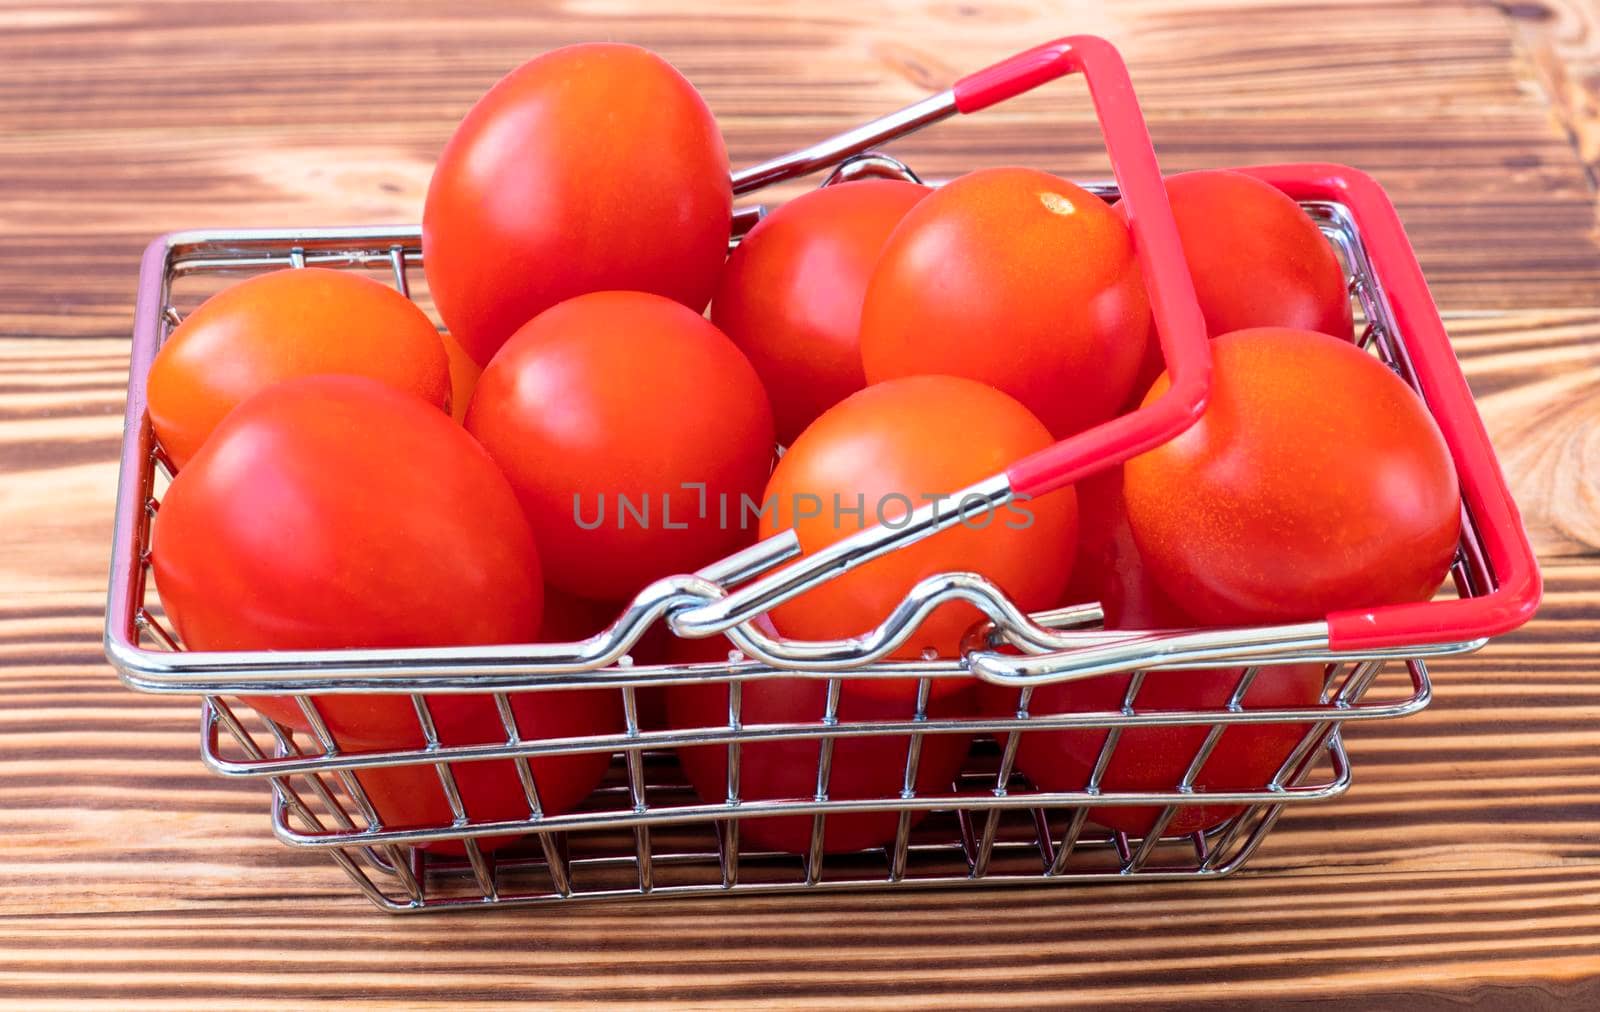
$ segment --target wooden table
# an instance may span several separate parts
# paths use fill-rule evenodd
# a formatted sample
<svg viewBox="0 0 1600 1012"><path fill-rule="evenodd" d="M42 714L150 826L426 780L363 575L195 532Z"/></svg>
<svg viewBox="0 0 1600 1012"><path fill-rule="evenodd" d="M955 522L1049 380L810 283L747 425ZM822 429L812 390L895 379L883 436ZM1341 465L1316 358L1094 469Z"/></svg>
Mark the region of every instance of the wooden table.
<svg viewBox="0 0 1600 1012"><path fill-rule="evenodd" d="M544 11L486 4L85 2L0 7L0 531L0 843L0 1000L33 1009L100 1002L120 1008L318 1006L338 1000L486 1004L509 1000L864 1006L1319 1000L1341 1005L1544 1007L1600 1003L1600 254L1595 241L1600 14L1584 0L1280 3L1074 2L789 4L701 0L693 17L656 5L580 0ZM196 759L196 705L123 691L100 655L99 633L136 255L148 237L174 227L416 221L431 162L458 116L500 73L539 51L573 40L619 38L658 48L700 85L723 124L736 163L747 163L912 100L991 59L1060 34L1104 33L1123 47L1168 169L1314 157L1357 164L1386 183L1406 219L1547 567L1548 602L1534 623L1474 657L1437 664L1435 705L1415 719L1351 729L1356 785L1342 800L1290 813L1245 873L1215 884L622 904L428 919L389 919L365 904L332 865L272 840L263 790L210 777ZM1101 177L1105 163L1081 92L1062 87L911 140L897 153L929 174L1006 161Z"/></svg>

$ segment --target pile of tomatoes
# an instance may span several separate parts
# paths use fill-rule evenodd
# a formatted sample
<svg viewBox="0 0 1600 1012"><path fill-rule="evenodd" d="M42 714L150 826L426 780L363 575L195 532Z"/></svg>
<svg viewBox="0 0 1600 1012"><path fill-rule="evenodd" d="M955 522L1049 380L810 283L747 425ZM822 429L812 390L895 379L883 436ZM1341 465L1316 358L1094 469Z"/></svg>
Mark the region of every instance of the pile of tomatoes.
<svg viewBox="0 0 1600 1012"><path fill-rule="evenodd" d="M704 100L671 65L642 48L605 44L557 49L514 70L472 107L441 155L423 210L424 267L444 333L411 301L367 276L312 267L259 275L213 296L174 330L149 373L149 418L175 474L156 519L151 562L162 601L187 648L199 650L373 648L571 641L599 631L651 580L696 569L790 527L807 553L1004 470L1009 463L1159 396L1166 384L1129 225L1119 208L1056 176L1030 168L981 169L938 188L883 178L828 185L776 209L727 254L732 200L725 143ZM947 531L853 570L777 607L760 621L787 637L833 640L875 628L918 579L945 571L979 572L1027 611L1101 600L1109 628L1142 629L1280 622L1431 596L1443 578L1458 540L1459 497L1450 454L1412 390L1354 344L1350 300L1335 252L1293 200L1249 175L1217 171L1173 176L1167 187L1214 348L1214 387L1205 416L1171 443L1079 484ZM315 700L324 729L344 751L416 748L426 741L406 695L338 695ZM612 734L625 726L616 692L567 690L516 694L511 713L522 739ZM1130 730L1100 782L1108 790L1171 790L1206 730ZM1260 787L1298 739L1300 728L1241 725L1229 729L1195 782L1200 789ZM373 768L358 774L386 826L448 825L451 813L432 766ZM842 738L833 757L832 797L893 797L902 787L906 739ZM809 798L816 788L816 742L745 744L742 798ZM1029 732L1018 766L1041 789L1082 789L1105 732ZM509 760L454 764L459 790L474 821L526 818L521 780ZM817 719L828 691L824 681L779 677L744 683L745 723ZM544 813L571 811L594 789L612 757L590 753L531 760ZM442 745L504 741L502 716L489 696L435 695L426 706ZM1239 671L1152 672L1138 699L1150 711L1225 705ZM668 689L642 719L653 726L724 726L728 686L712 682ZM916 702L914 681L845 680L837 706L840 720L909 718ZM1320 665L1266 669L1242 700L1245 707L1311 706L1323 691ZM1017 696L963 679L936 679L928 712L938 717L1010 712ZM901 656L952 656L979 615L968 604L948 603L925 619ZM1127 676L1038 690L1031 713L1118 709ZM881 846L899 821L892 811L828 819L827 850ZM919 787L946 790L971 742L941 733L922 746ZM712 804L727 795L726 748L681 751L686 778ZM638 645L639 661L725 661L730 644L655 636ZM809 817L746 819L746 840L781 850L804 849ZM271 719L305 732L312 724L293 697L249 700ZM1136 833L1150 824L1150 810L1105 808L1095 821ZM1173 830L1220 823L1228 808L1188 808Z"/></svg>

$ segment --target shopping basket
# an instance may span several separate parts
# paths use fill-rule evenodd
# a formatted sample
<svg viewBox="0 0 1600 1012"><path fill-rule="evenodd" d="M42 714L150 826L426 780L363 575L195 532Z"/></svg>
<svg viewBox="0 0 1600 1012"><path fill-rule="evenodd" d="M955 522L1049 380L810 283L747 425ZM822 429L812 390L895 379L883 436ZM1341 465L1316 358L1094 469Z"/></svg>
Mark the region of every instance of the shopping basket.
<svg viewBox="0 0 1600 1012"><path fill-rule="evenodd" d="M1286 806L1337 796L1352 782L1339 729L1347 722L1408 716L1429 703L1428 657L1468 652L1528 619L1541 591L1532 551L1396 211L1373 179L1341 165L1302 164L1244 168L1297 199L1339 251L1364 323L1360 342L1418 392L1440 426L1461 479L1463 531L1448 587L1433 601L1328 615L1319 621L1246 628L1132 632L1101 629L1095 604L1027 615L976 573L947 573L922 580L882 624L866 635L827 643L786 640L757 621L768 609L843 571L1024 495L1044 495L1170 439L1202 412L1208 385L1209 349L1150 143L1121 58L1106 41L1081 35L1041 46L963 79L950 89L843 134L733 175L737 194L829 169L826 185L865 174L915 176L875 147L952 115L975 112L1070 72L1084 73L1113 165L1115 183L1086 185L1103 199L1126 201L1172 386L1165 398L1065 441L953 496L959 509L920 508L893 528L876 526L802 559L792 533L780 534L703 569L647 586L603 632L576 643L426 649L208 653L183 651L149 585L149 537L169 472L145 412L146 375L186 296L226 276L309 265L388 273L403 294L422 259L418 227L173 232L146 249L137 300L107 613L106 654L134 690L200 696L203 761L218 774L271 785L273 829L286 844L325 852L384 910L409 911L663 895L1222 877L1245 864ZM417 714L420 747L357 752L340 749L311 697L376 692L410 694ZM546 740L521 734L512 705L525 694L583 689L619 693L626 721L620 733ZM1204 728L1183 771L1158 790L1114 790L1103 780L1124 738ZM1098 753L1075 790L1042 790L1016 771L1024 733L1092 732ZM1206 785L1206 763L1233 736L1266 726L1294 729L1293 745L1262 782L1222 790ZM358 773L417 767L432 771L445 814L428 825L386 825ZM561 814L543 811L532 759L599 752L612 758L611 774L581 807ZM776 742L805 742L809 793L753 799L741 794L741 750ZM639 703L644 690L687 683L726 686L727 720L699 728L644 726ZM866 798L830 792L840 742L890 736L897 743L894 788ZM1231 669L1238 681L1218 706L1177 711L1141 706L1140 690L1152 672ZM890 660L931 609L960 599L985 615L960 656ZM770 723L742 719L742 687L768 678L815 678L824 686L814 719ZM493 698L505 740L468 745L440 743L428 699L467 692ZM916 702L898 719L850 719L839 712L842 681L873 677L919 679ZM941 716L929 704L934 679L974 678L1013 690L1016 704L1000 716ZM463 774L488 761L513 769L523 810L515 818L475 818L461 788ZM640 637L662 626L678 637L726 636L735 648L725 663L635 664ZM1321 701L1297 708L1250 708L1249 688L1289 665L1320 665ZM1117 678L1116 704L1078 713L1030 713L1038 686ZM687 745L726 750L727 796L708 802L692 793L674 753ZM896 827L881 846L835 854L826 845L828 820L888 812ZM749 819L810 819L807 845L780 852L741 839ZM928 784L918 765L937 735L975 741L948 782ZM240 697L293 696L309 730L295 730L253 711ZM1153 812L1139 831L1098 828L1113 809ZM734 243L764 212L747 207L735 215ZM1224 814L1199 828L1181 828L1199 807Z"/></svg>

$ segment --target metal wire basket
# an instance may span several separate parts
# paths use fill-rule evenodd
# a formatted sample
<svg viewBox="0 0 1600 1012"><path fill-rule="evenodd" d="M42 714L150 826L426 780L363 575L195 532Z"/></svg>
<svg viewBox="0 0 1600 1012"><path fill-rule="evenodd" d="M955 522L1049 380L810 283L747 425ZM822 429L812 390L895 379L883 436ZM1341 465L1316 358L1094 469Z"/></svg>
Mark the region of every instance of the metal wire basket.
<svg viewBox="0 0 1600 1012"><path fill-rule="evenodd" d="M422 255L417 227L172 233L146 250L137 305L106 630L107 654L132 689L202 696L203 761L218 774L270 783L275 833L287 844L327 852L375 904L394 912L654 895L1222 877L1245 864L1286 806L1337 796L1352 782L1340 731L1345 722L1404 717L1429 703L1428 657L1470 651L1529 617L1541 593L1532 553L1393 206L1370 178L1340 166L1304 165L1247 169L1298 199L1341 254L1366 323L1360 342L1421 394L1441 426L1461 477L1464 523L1450 589L1433 602L1342 614L1290 626L1130 633L1101 630L1095 605L1024 616L993 584L971 573L925 579L878 629L850 640L804 644L773 635L755 621L772 606L849 567L945 528L967 514L919 510L899 529L873 528L796 563L793 536L779 535L696 573L652 583L604 631L577 643L413 650L185 653L148 588L150 533L168 473L145 414L145 380L156 350L179 318L182 291L225 275L307 265L388 272L403 294ZM913 106L810 148L735 174L736 192L830 167L829 183L865 173L910 175L897 161L864 151L957 112L972 112L1074 69L1086 72L1119 183L1089 185L1102 198L1136 200L1135 232L1176 394L1170 404L1079 437L966 491L989 508L1026 489L1048 491L1170 438L1203 404L1206 345L1147 137L1119 58L1104 41L1080 36L1028 51ZM359 752L339 748L317 699L371 693L407 694L416 714L418 746ZM575 691L617 693L625 718L619 733L557 738L524 735L515 709L534 695ZM1170 781L1152 789L1114 790L1106 782L1124 738L1189 731L1196 745ZM1072 790L1042 790L1016 769L1024 733L1090 734L1093 758ZM960 657L886 660L933 607L954 599L972 603L988 617ZM711 726L667 728L642 719L643 692L685 684L726 686L727 720ZM546 813L534 766L555 756L610 756L605 782L576 809ZM1207 761L1262 728L1291 732L1270 776L1245 785L1207 783ZM783 722L748 721L741 702L746 684L780 677L818 680L815 717ZM803 743L807 792L754 799L743 792L748 756L777 743ZM1152 671L1227 669L1228 687L1215 707L1175 710L1141 701ZM659 624L684 637L726 636L738 648L725 663L634 664L639 638ZM841 684L859 678L917 678L916 702L892 720L841 715ZM881 790L841 796L834 753L864 738L890 742L894 762ZM469 694L491 701L500 724L491 740L443 743L433 714L439 698ZM946 716L930 704L936 679L974 679L1015 690L1003 714ZM378 771L407 771L409 790L437 793L433 819L385 820L368 787ZM1250 707L1250 689L1310 663L1321 667L1321 700L1294 709ZM1097 679L1117 687L1113 705L1044 714L1029 710L1038 686ZM725 751L726 796L704 800L689 787L676 750L694 746ZM874 846L834 854L827 826L866 815L889 816L892 827ZM742 840L741 825L783 817L808 821L801 844L780 850ZM471 789L491 771L516 795L517 811L475 812ZM935 743L972 739L952 774L929 784L923 760ZM305 720L298 731L240 702L263 696L293 697ZM751 208L736 216L733 242L761 216ZM1137 831L1113 813L1148 812Z"/></svg>

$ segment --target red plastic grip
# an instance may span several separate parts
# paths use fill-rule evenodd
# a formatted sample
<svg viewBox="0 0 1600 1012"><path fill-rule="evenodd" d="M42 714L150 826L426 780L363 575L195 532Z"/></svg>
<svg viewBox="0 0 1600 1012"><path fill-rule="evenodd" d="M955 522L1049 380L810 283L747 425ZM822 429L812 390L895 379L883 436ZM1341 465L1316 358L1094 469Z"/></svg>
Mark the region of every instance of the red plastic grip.
<svg viewBox="0 0 1600 1012"><path fill-rule="evenodd" d="M952 89L958 111L964 114L978 111L1016 96L1081 68L1077 55L1083 51L1087 40L1109 46L1098 37L1076 36L1052 41L1015 55L984 69L965 76L957 82Z"/></svg>
<svg viewBox="0 0 1600 1012"><path fill-rule="evenodd" d="M1446 601L1423 602L1340 612L1327 616L1333 650L1355 650L1471 640L1505 633L1522 625L1534 614L1542 597L1542 583L1533 550L1414 252L1391 201L1373 177L1347 166L1315 163L1250 167L1239 170L1263 179L1298 200L1335 200L1348 208L1361 234L1373 272L1386 296L1423 396L1452 454L1465 503L1481 533L1482 545L1494 577L1494 587L1484 596Z"/></svg>
<svg viewBox="0 0 1600 1012"><path fill-rule="evenodd" d="M960 80L953 89L956 106L963 113L975 112L1071 72L1083 72L1130 223L1134 244L1171 385L1159 401L1095 426L1017 462L1005 472L1015 492L1033 497L1055 490L1170 440L1198 419L1209 393L1210 351L1207 335L1151 141L1126 68L1115 47L1095 36L1074 36L1041 45Z"/></svg>

